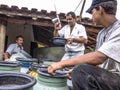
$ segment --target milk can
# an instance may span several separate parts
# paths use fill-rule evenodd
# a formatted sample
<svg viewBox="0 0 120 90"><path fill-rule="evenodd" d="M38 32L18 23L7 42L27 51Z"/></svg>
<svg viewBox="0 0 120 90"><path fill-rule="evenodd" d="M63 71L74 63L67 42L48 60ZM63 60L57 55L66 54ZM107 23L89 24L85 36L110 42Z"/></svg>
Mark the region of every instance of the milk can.
<svg viewBox="0 0 120 90"><path fill-rule="evenodd" d="M34 58L17 58L17 60L16 58L17 62L21 63L21 68L20 72L24 73L28 73L26 72L28 71L30 66L34 63L37 63L38 61L38 59Z"/></svg>
<svg viewBox="0 0 120 90"><path fill-rule="evenodd" d="M25 74L18 72L19 73L15 72L14 73L12 72L2 72L4 73L0 72L0 90L33 90L33 86L35 85L36 81L36 79L26 74Z"/></svg>
<svg viewBox="0 0 120 90"><path fill-rule="evenodd" d="M21 69L20 63L16 62L4 61L0 61L0 72L6 72L10 71L15 72L20 72L20 67Z"/></svg>
<svg viewBox="0 0 120 90"><path fill-rule="evenodd" d="M37 70L38 74L37 82L35 86L34 85L34 90L69 90L67 84L67 76L65 72L60 70L56 71L56 75L54 76L50 75L47 71L47 70L46 66L45 68L40 68Z"/></svg>

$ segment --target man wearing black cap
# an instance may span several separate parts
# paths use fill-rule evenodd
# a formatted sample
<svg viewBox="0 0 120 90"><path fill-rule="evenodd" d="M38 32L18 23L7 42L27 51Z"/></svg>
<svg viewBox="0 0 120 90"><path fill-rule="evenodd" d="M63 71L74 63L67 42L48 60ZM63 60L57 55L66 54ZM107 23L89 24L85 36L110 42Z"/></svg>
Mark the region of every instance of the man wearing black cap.
<svg viewBox="0 0 120 90"><path fill-rule="evenodd" d="M93 0L93 1L90 8L86 11L91 14L92 14L93 21L94 21L96 25L101 25L104 27L99 33L97 37L96 51L94 52L88 53L84 55L71 59L63 61L58 62L53 64L48 67L48 72L54 75L55 70L63 68L67 66L76 65L76 67L72 70L68 71L69 76L71 74L74 90L120 90L120 49L120 21L115 17L117 8L117 1L115 0Z"/></svg>

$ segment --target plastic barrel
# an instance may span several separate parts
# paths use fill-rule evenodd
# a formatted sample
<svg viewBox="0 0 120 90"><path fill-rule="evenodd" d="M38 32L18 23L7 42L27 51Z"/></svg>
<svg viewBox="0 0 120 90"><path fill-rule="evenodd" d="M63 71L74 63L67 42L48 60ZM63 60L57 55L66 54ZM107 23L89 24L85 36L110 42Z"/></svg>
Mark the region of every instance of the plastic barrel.
<svg viewBox="0 0 120 90"><path fill-rule="evenodd" d="M0 72L0 90L33 90L33 86L35 85L36 81L36 79L26 74L20 73L21 72L17 73L13 72L15 73L11 72L7 73L7 72L4 73Z"/></svg>

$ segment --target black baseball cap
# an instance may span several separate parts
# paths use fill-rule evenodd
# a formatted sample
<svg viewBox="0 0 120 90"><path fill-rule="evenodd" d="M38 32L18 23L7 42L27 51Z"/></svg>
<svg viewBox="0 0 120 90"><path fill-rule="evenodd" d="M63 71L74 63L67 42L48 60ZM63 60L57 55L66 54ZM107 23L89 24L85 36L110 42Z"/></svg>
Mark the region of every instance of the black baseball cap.
<svg viewBox="0 0 120 90"><path fill-rule="evenodd" d="M92 10L95 6L95 5L99 4L103 2L114 1L116 0L92 0L92 3L90 7L86 12L90 13L90 15Z"/></svg>

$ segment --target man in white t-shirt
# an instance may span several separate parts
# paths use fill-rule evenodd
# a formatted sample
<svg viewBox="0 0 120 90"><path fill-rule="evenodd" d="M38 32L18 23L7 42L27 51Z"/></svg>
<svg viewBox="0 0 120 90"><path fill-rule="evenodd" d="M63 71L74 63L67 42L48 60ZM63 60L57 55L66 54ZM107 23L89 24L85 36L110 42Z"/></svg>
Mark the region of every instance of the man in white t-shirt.
<svg viewBox="0 0 120 90"><path fill-rule="evenodd" d="M59 37L57 36L62 37L66 39L67 39L67 44L65 46L65 50L66 52L62 59L63 60L64 60L75 57L81 55L85 54L84 53L85 48L84 44L88 43L87 42L87 36L86 31L84 26L76 23L76 16L74 12L68 12L66 16L66 18L67 22L69 23L62 28L61 29L60 25L57 25L60 23L56 23L54 26L54 30L55 28L54 33L54 37Z"/></svg>
<svg viewBox="0 0 120 90"><path fill-rule="evenodd" d="M97 24L95 25L101 25L104 27L99 33L97 39L96 51L94 52L92 52L79 56L75 58L70 59L58 62L58 63L51 64L48 68L48 72L54 75L55 74L55 70L61 69L67 66L69 66L76 65L74 69L69 71L68 73L71 77L74 89L75 90L120 90L120 21L115 17L117 9L117 0L93 0L91 5L89 9L86 11L91 14L92 14L93 21Z"/></svg>

